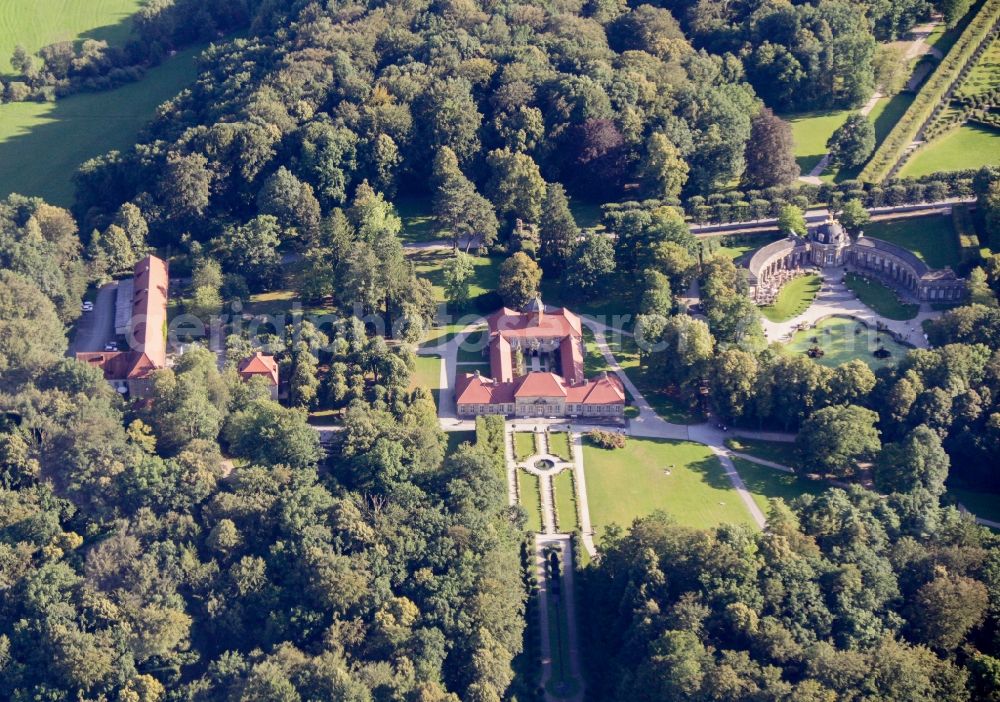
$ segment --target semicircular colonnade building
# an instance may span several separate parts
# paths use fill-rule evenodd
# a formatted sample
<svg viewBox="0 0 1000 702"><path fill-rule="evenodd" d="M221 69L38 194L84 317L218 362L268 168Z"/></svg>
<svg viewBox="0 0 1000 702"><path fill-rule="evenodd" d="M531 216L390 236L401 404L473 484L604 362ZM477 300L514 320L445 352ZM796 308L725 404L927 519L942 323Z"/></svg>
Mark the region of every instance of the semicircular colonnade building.
<svg viewBox="0 0 1000 702"><path fill-rule="evenodd" d="M964 279L957 277L950 267L931 269L911 251L892 243L860 234L857 240L852 240L840 224L831 218L825 222L810 229L806 237L791 236L764 246L754 253L747 264L750 296L759 303L775 293L780 285L806 268L842 267L872 276L919 302L956 302L964 299L967 293Z"/></svg>

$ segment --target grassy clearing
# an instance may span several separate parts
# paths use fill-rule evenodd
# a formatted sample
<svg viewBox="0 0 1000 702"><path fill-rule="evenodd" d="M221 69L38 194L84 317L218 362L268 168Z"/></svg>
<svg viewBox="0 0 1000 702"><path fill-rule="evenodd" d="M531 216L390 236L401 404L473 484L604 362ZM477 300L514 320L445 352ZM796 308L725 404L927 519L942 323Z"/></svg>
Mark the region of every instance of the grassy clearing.
<svg viewBox="0 0 1000 702"><path fill-rule="evenodd" d="M751 254L761 247L780 239L783 235L772 233L767 233L758 235L742 236L730 236L708 237L708 241L719 241L719 247L714 251L717 255L729 258L736 261Z"/></svg>
<svg viewBox="0 0 1000 702"><path fill-rule="evenodd" d="M812 303L821 286L821 278L817 275L807 275L797 277L783 285L774 303L760 308L762 315L773 322L783 322L802 314Z"/></svg>
<svg viewBox="0 0 1000 702"><path fill-rule="evenodd" d="M781 116L792 125L794 144L794 153L801 170L802 175L807 175L819 162L827 152L826 143L835 130L842 125L850 114L851 110L829 110Z"/></svg>
<svg viewBox="0 0 1000 702"><path fill-rule="evenodd" d="M517 476L519 488L520 503L527 513L527 520L525 529L530 532L541 533L542 528L539 477L522 470L517 470Z"/></svg>
<svg viewBox="0 0 1000 702"><path fill-rule="evenodd" d="M861 360L870 366L873 370L895 364L909 352L909 347L896 342L888 335L882 334L854 320L844 317L830 317L819 322L814 328L802 330L795 333L791 341L782 347L785 352L805 354L813 347L819 346L825 354L814 359L817 363L829 367L834 367L855 359ZM886 359L877 358L872 354L881 346L891 353Z"/></svg>
<svg viewBox="0 0 1000 702"><path fill-rule="evenodd" d="M917 177L940 171L954 171L979 168L986 165L993 165L1000 161L1000 130L993 129L978 125L966 124L921 148L909 159L899 173L899 178Z"/></svg>
<svg viewBox="0 0 1000 702"><path fill-rule="evenodd" d="M519 461L523 460L537 452L534 434L530 432L515 432L514 437L515 459Z"/></svg>
<svg viewBox="0 0 1000 702"><path fill-rule="evenodd" d="M601 224L602 214L601 205L582 201L571 197L569 205L570 209L576 223L580 228L585 229L601 230L605 227Z"/></svg>
<svg viewBox="0 0 1000 702"><path fill-rule="evenodd" d="M78 0L74 2L63 0L0 0L0 76L10 77L14 74L8 62L18 44L24 47L32 54L48 44L64 41L81 42L86 39L106 41L112 45L124 45L128 39L131 28L131 16L144 4L142 0Z"/></svg>
<svg viewBox="0 0 1000 702"><path fill-rule="evenodd" d="M957 266L962 259L952 217L948 215L935 215L933 216L906 218L897 220L872 222L865 227L865 235L888 241L911 251L931 268L942 268L946 266Z"/></svg>
<svg viewBox="0 0 1000 702"><path fill-rule="evenodd" d="M578 522L574 478L571 470L563 470L553 478L554 498L557 516L557 529L561 532L570 532L578 528Z"/></svg>
<svg viewBox="0 0 1000 702"><path fill-rule="evenodd" d="M799 458L794 443L769 441L736 437L725 439L726 446L732 450L794 468L797 466Z"/></svg>
<svg viewBox="0 0 1000 702"><path fill-rule="evenodd" d="M949 488L947 492L977 517L994 521L1000 521L1000 494L962 488Z"/></svg>
<svg viewBox="0 0 1000 702"><path fill-rule="evenodd" d="M476 440L475 431L456 431L446 433L447 441L447 452L449 455L455 451L463 443L475 443Z"/></svg>
<svg viewBox="0 0 1000 702"><path fill-rule="evenodd" d="M437 356L417 356L415 360L415 368L411 376L410 388L413 389L420 387L426 388L432 390L436 390L440 388L440 378L441 358Z"/></svg>
<svg viewBox="0 0 1000 702"><path fill-rule="evenodd" d="M636 519L661 509L674 517L680 524L705 529L723 523L753 524L749 514L732 487L718 460L706 446L689 442L647 439L639 439L632 437L624 449L610 450L584 445L584 460L591 518L598 534L603 535L611 523L627 528Z"/></svg>
<svg viewBox="0 0 1000 702"><path fill-rule="evenodd" d="M858 296L859 300L878 314L892 320L903 321L914 318L919 311L919 305L900 302L897 293L877 280L870 278L864 278L858 275L850 273L845 275L844 281L846 286Z"/></svg>
<svg viewBox="0 0 1000 702"><path fill-rule="evenodd" d="M431 241L441 238L434 230L434 219L431 209L431 200L426 197L408 197L395 199L393 203L402 220L403 228L400 237L405 243L418 243Z"/></svg>
<svg viewBox="0 0 1000 702"><path fill-rule="evenodd" d="M634 286L634 281L623 280L616 276L608 285L603 294L597 295L592 300L580 301L574 297L574 291L566 288L560 280L543 279L541 286L541 295L546 304L569 307L575 313L589 317L616 329L625 329L631 326L636 308L628 293Z"/></svg>
<svg viewBox="0 0 1000 702"><path fill-rule="evenodd" d="M790 501L804 494L820 494L828 487L824 482L773 469L739 458L734 458L734 464L757 505L766 515L769 508L769 500L779 498Z"/></svg>
<svg viewBox="0 0 1000 702"><path fill-rule="evenodd" d="M407 258L413 263L415 272L431 281L436 301L445 302L444 285L444 266L452 255L451 251L434 250L430 251L407 251ZM470 287L470 298L472 299L496 289L499 275L499 267L502 262L501 257L491 257L473 256L474 273Z"/></svg>
<svg viewBox="0 0 1000 702"><path fill-rule="evenodd" d="M868 116L868 121L874 125L877 148L888 135L899 120L914 101L914 93L902 92L893 96L879 99ZM861 166L851 168L827 169L822 177L823 181L836 182L857 178L861 170Z"/></svg>
<svg viewBox="0 0 1000 702"><path fill-rule="evenodd" d="M158 67L150 69L142 80L110 91L74 95L53 103L12 103L0 105L0 198L13 193L42 197L54 205L70 206L73 199L72 175L84 161L114 149L125 150L135 143L141 129L153 117L157 106L175 95L196 77L195 59L202 49L195 48L181 52Z"/></svg>
<svg viewBox="0 0 1000 702"><path fill-rule="evenodd" d="M570 436L568 432L550 432L548 437L550 453L568 462L572 460L572 452L570 442Z"/></svg>

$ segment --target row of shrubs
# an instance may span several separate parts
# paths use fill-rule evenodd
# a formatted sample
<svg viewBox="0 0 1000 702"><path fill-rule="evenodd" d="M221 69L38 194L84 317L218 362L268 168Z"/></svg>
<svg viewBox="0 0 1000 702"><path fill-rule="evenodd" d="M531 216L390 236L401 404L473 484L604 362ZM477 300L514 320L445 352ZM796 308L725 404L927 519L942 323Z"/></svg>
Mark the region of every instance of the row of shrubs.
<svg viewBox="0 0 1000 702"><path fill-rule="evenodd" d="M921 130L947 102L951 91L965 77L996 30L997 23L1000 18L1000 0L985 0L979 12L962 33L958 40L919 91L914 101L877 150L859 176L862 181L877 183L886 180L903 160L909 146L917 137Z"/></svg>

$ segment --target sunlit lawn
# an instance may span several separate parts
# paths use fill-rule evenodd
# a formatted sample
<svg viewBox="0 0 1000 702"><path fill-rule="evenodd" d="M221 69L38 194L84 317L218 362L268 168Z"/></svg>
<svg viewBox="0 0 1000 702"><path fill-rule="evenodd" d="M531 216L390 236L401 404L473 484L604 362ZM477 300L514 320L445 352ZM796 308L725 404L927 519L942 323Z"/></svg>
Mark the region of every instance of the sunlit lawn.
<svg viewBox="0 0 1000 702"><path fill-rule="evenodd" d="M554 498L557 515L557 527L560 532L570 532L578 528L577 512L573 474L571 469L565 469L556 475L553 479Z"/></svg>
<svg viewBox="0 0 1000 702"><path fill-rule="evenodd" d="M550 432L548 437L550 453L566 461L572 461L572 454L570 442L570 434L567 432Z"/></svg>
<svg viewBox="0 0 1000 702"><path fill-rule="evenodd" d="M987 165L994 165L1000 162L1000 130L972 124L966 124L921 148L909 159L899 173L899 178L918 177L937 172L977 169Z"/></svg>
<svg viewBox="0 0 1000 702"><path fill-rule="evenodd" d="M523 460L536 453L535 438L533 433L529 432L515 432L514 437L515 459L519 461Z"/></svg>
<svg viewBox="0 0 1000 702"><path fill-rule="evenodd" d="M723 523L753 524L749 513L733 489L720 464L709 448L701 444L629 437L626 448L615 450L597 448L584 442L584 464L591 519L598 534L602 536L612 522L626 528L637 518L663 509L681 524L701 528L710 527Z"/></svg>
<svg viewBox="0 0 1000 702"><path fill-rule="evenodd" d="M428 279L432 284L435 297L439 302L445 302L444 283L444 272L446 263L452 256L452 252L448 250L433 250L431 251L407 251L407 257L414 265L414 269L417 274ZM499 257L489 257L473 256L474 271L470 289L470 300L486 293L494 291L497 286L500 265L503 260ZM455 315L466 311L455 310Z"/></svg>
<svg viewBox="0 0 1000 702"><path fill-rule="evenodd" d="M946 266L957 266L960 262L961 256L952 216L950 214L905 218L896 220L871 222L865 228L865 235L888 241L911 251L931 268L942 268ZM1000 151L995 157L1000 163ZM1000 140L996 144L1000 150Z"/></svg>
<svg viewBox="0 0 1000 702"><path fill-rule="evenodd" d="M903 321L914 318L919 311L919 305L900 302L897 293L874 278L866 278L849 272L844 278L845 285L857 295L860 301L877 313L889 319Z"/></svg>
<svg viewBox="0 0 1000 702"><path fill-rule="evenodd" d="M719 248L715 251L719 255L729 258L735 261L750 254L760 248L781 238L780 234L767 233L763 234L741 237L727 237L723 236L710 238L710 240L720 240ZM730 239L732 243L726 243L726 239Z"/></svg>
<svg viewBox="0 0 1000 702"><path fill-rule="evenodd" d="M799 460L795 444L790 442L779 442L737 437L732 437L725 440L727 447L735 451L795 468Z"/></svg>
<svg viewBox="0 0 1000 702"><path fill-rule="evenodd" d="M782 286L774 303L760 308L762 315L773 322L783 322L802 314L812 303L820 288L821 278L817 275L805 275L794 278Z"/></svg>
<svg viewBox="0 0 1000 702"><path fill-rule="evenodd" d="M204 47L200 46L182 51L159 66L149 69L141 80L107 91L77 94L52 102L20 102L0 105L0 198L14 192L29 196L42 197L53 204L68 206L72 204L74 191L72 176L83 162L112 150L125 150L135 143L143 126L153 118L157 107L188 85L197 75L195 58ZM80 0L75 3L58 3L59 7L91 4ZM5 70L8 56L0 55L0 63ZM0 11L0 26L6 17Z"/></svg>
<svg viewBox="0 0 1000 702"><path fill-rule="evenodd" d="M781 116L792 125L794 144L794 153L801 170L802 175L807 175L827 151L826 143L835 130L844 123L851 112L850 110L831 110L794 114Z"/></svg>
<svg viewBox="0 0 1000 702"><path fill-rule="evenodd" d="M734 464L754 500L765 515L768 513L770 499L781 498L788 502L804 494L820 494L828 487L827 483L774 469L739 458L733 458Z"/></svg>
<svg viewBox="0 0 1000 702"><path fill-rule="evenodd" d="M526 530L530 532L542 532L542 526L539 481L538 477L523 470L517 470L517 476L519 485L520 503L527 513L527 519Z"/></svg>
<svg viewBox="0 0 1000 702"><path fill-rule="evenodd" d="M810 348L817 346L823 350L824 354L814 359L817 363L829 367L834 367L855 359L859 359L868 364L873 370L898 363L910 349L906 346L897 342L890 336L882 333L850 318L835 316L821 320L814 328L796 331L790 342L781 347L788 353L807 354ZM881 346L891 353L888 357L881 359L874 356L874 352Z"/></svg>
<svg viewBox="0 0 1000 702"><path fill-rule="evenodd" d="M425 356L421 355L416 357L415 362L415 368L411 376L411 388L422 387L433 390L440 388L440 378L441 358L436 356Z"/></svg>

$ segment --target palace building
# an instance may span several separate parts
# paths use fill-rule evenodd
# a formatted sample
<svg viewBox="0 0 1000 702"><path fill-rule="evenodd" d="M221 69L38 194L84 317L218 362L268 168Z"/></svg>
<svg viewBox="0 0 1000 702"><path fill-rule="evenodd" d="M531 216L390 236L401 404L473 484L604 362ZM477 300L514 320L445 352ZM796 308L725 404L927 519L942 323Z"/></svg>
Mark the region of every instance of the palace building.
<svg viewBox="0 0 1000 702"><path fill-rule="evenodd" d="M105 379L121 393L127 392L133 397L144 397L149 392L152 373L166 366L166 348L167 304L169 279L167 262L155 256L148 256L134 265L134 278L120 282L117 295L115 329L117 335L125 337L129 350L77 353L77 359L102 369Z"/></svg>
<svg viewBox="0 0 1000 702"><path fill-rule="evenodd" d="M483 353L488 354L491 378L477 373L458 373L455 386L458 416L468 417L484 414L499 414L520 417L581 417L619 421L624 417L625 396L624 387L618 378L605 373L587 380L584 373L582 327L579 317L565 308L546 309L540 299L535 299L521 312L504 307L489 317L488 343Z"/></svg>
<svg viewBox="0 0 1000 702"><path fill-rule="evenodd" d="M965 281L957 276L950 267L931 269L912 252L892 243L860 234L854 242L841 225L831 217L825 222L810 229L806 237L791 236L764 246L754 253L747 265L751 298L762 305L772 300L783 283L807 267L842 267L875 277L891 287L920 302L959 302L966 296Z"/></svg>

